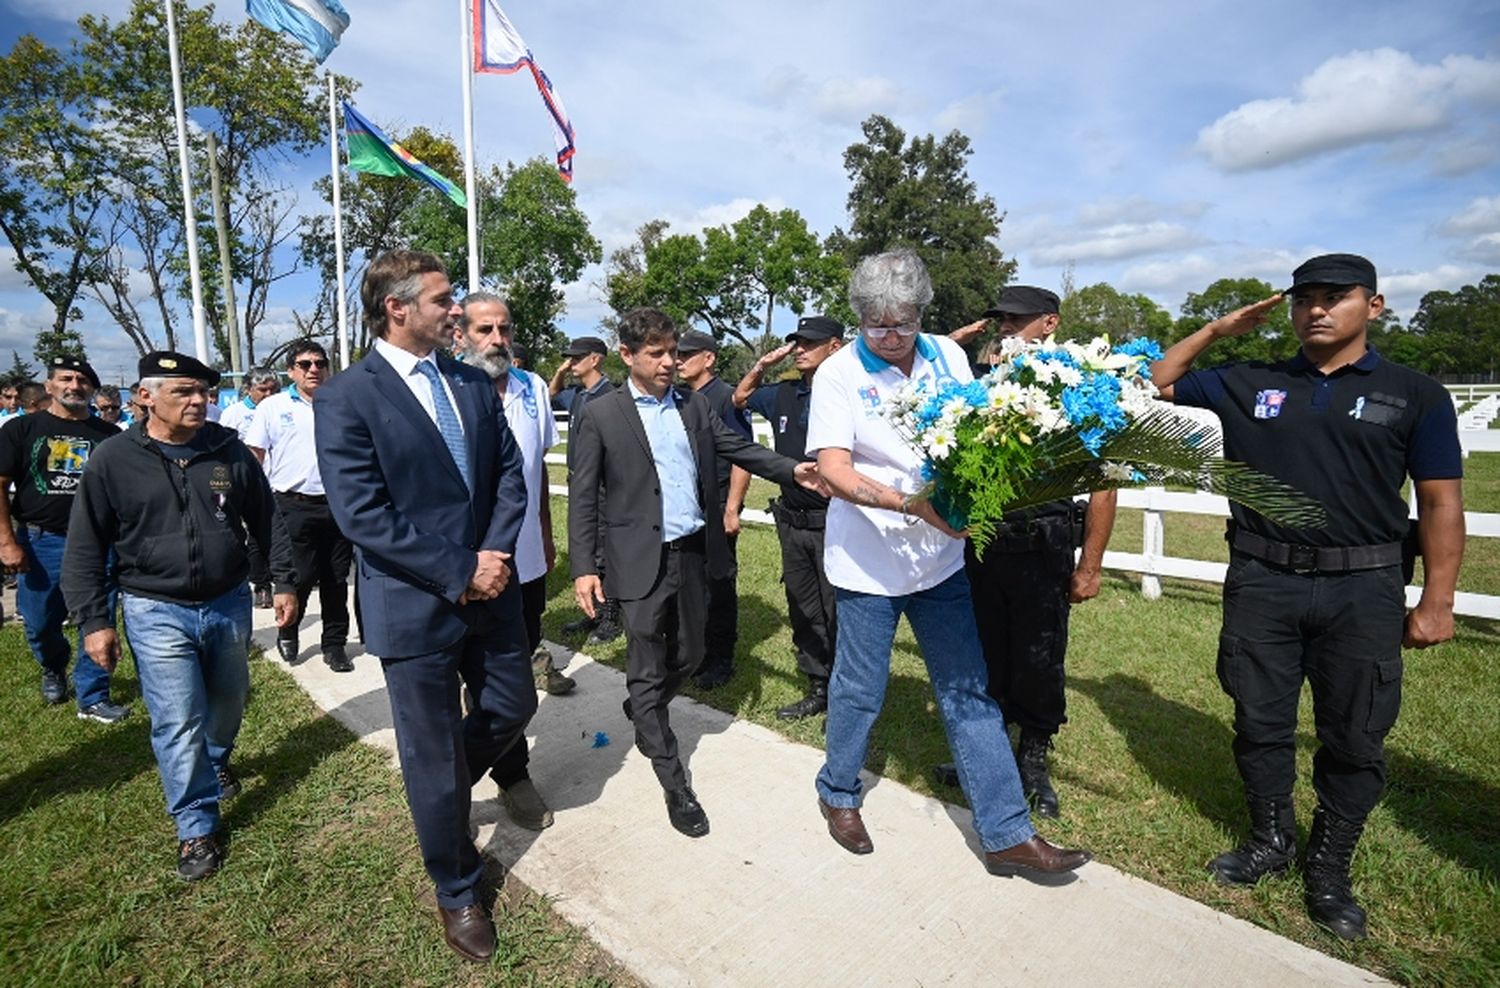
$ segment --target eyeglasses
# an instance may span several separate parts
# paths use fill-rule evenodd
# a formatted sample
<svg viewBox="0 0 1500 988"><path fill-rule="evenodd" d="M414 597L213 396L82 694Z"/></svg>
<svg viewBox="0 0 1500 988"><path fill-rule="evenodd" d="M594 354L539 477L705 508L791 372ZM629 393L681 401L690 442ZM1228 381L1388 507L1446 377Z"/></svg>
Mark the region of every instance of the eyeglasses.
<svg viewBox="0 0 1500 988"><path fill-rule="evenodd" d="M920 328L919 323L912 323L893 326L863 326L861 330L873 340L881 340L894 331L899 337L907 338L916 334Z"/></svg>
<svg viewBox="0 0 1500 988"><path fill-rule="evenodd" d="M294 366L304 371L310 370L314 368L325 369L329 367L330 361L326 359L301 359L294 361Z"/></svg>

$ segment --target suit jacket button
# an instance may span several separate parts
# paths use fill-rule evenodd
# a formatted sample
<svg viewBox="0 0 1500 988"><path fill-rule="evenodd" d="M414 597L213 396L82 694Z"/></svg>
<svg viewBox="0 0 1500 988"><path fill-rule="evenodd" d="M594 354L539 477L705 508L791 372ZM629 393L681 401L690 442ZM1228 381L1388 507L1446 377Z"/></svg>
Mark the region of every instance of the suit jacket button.
<svg viewBox="0 0 1500 988"><path fill-rule="evenodd" d="M656 496L660 496L661 492L659 488L653 490L653 494Z"/></svg>
<svg viewBox="0 0 1500 988"><path fill-rule="evenodd" d="M658 532L661 530L659 525L652 525L653 531L657 531Z"/></svg>

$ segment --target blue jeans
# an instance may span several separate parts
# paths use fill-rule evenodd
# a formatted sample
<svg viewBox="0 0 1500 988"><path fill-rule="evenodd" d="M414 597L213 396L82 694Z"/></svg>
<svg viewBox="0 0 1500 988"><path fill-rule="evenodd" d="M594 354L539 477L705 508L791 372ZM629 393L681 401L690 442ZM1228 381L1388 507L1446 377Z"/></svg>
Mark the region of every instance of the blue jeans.
<svg viewBox="0 0 1500 988"><path fill-rule="evenodd" d="M935 587L910 595L893 597L836 589L838 636L829 693L825 763L815 782L822 801L838 809L859 807L863 788L859 775L868 747L869 735L883 705L896 626L902 613L907 616L924 658L962 786L972 808L975 827L985 852L1002 850L1028 840L1035 833L1000 709L987 692L986 663L979 643L967 576L962 569Z"/></svg>
<svg viewBox="0 0 1500 988"><path fill-rule="evenodd" d="M17 540L26 556L27 570L19 575L17 585L17 609L25 624L26 636L34 656L43 669L65 675L70 656L74 652L62 628L67 611L60 585L61 570L66 538L32 526L17 525ZM73 675L78 708L82 710L109 699L110 674L91 660L85 653L81 633L77 644ZM108 605L111 615L115 610L116 595L111 567Z"/></svg>
<svg viewBox="0 0 1500 988"><path fill-rule="evenodd" d="M126 633L134 658L144 699L151 717L151 740L165 794L166 810L175 820L179 840L212 834L218 829L221 792L216 772L226 766L242 719L249 684L248 661L252 612L251 593L247 583L218 598L196 605L171 603L123 593L123 607Z"/></svg>

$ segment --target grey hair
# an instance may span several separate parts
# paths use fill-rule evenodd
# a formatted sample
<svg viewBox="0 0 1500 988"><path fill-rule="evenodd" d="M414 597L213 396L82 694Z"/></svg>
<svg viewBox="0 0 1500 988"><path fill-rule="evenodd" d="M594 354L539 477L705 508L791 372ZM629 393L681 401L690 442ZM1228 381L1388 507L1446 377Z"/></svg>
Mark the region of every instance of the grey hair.
<svg viewBox="0 0 1500 988"><path fill-rule="evenodd" d="M467 329L468 311L470 304L493 303L498 303L506 307L507 313L511 312L510 302L504 297L492 292L480 290L466 294L460 303L462 309L461 326Z"/></svg>
<svg viewBox="0 0 1500 988"><path fill-rule="evenodd" d="M141 378L137 386L138 389L144 390L155 396L168 378L158 376Z"/></svg>
<svg viewBox="0 0 1500 988"><path fill-rule="evenodd" d="M244 389L247 393L249 389L269 382L280 382L276 371L268 367L258 366L247 371L244 380Z"/></svg>
<svg viewBox="0 0 1500 988"><path fill-rule="evenodd" d="M933 300L933 291L930 277L920 257L911 248L903 248L863 258L851 275L849 289L850 305L862 323L894 313L903 308L915 308L920 312Z"/></svg>

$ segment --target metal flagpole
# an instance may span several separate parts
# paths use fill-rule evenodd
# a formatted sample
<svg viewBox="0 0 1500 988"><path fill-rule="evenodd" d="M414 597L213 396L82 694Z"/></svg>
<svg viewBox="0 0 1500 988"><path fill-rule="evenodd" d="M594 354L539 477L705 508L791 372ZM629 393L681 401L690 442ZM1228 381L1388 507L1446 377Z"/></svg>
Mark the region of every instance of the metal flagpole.
<svg viewBox="0 0 1500 988"><path fill-rule="evenodd" d="M339 151L338 127L334 78L331 72L327 75L329 114L331 171L336 263L336 305L339 361L341 369L346 369L351 363L346 290L341 204L341 161Z"/></svg>
<svg viewBox="0 0 1500 988"><path fill-rule="evenodd" d="M478 234L478 201L476 185L473 122L472 77L473 44L470 0L459 0L461 24L461 53L466 192L467 202L468 291L477 291L480 287L480 264Z"/></svg>
<svg viewBox="0 0 1500 988"><path fill-rule="evenodd" d="M179 166L184 202L184 225L192 298L192 311L196 359L206 364L210 364L197 241L196 216L194 211L188 152L185 111L175 19L174 0L165 0L166 15L178 145Z"/></svg>

